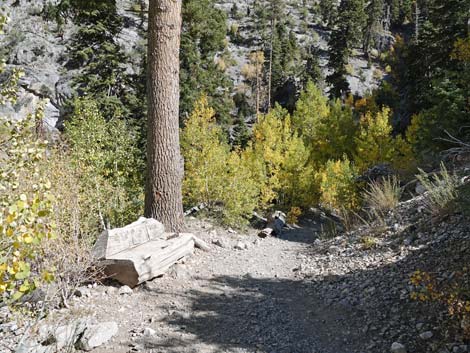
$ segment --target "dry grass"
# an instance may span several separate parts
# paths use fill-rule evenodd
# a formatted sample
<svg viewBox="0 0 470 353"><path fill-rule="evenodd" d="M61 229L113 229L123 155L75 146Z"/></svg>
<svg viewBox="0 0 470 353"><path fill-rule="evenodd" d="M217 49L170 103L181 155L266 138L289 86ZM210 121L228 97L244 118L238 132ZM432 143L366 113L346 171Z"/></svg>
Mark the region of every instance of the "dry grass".
<svg viewBox="0 0 470 353"><path fill-rule="evenodd" d="M369 184L369 188L365 191L363 196L366 204L368 208L372 210L381 214L384 214L389 211L394 209L398 206L402 193L402 189L398 180L395 176L391 177L385 178L379 181L374 181Z"/></svg>

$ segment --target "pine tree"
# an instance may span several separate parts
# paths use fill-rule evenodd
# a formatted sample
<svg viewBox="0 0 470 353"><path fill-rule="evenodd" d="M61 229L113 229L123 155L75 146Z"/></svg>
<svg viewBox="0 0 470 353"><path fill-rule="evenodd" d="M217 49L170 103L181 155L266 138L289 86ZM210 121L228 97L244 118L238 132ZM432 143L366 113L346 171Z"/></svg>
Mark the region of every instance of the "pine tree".
<svg viewBox="0 0 470 353"><path fill-rule="evenodd" d="M319 6L320 12L321 17L324 25L329 26L334 24L337 16L338 16L337 1L333 0L320 0Z"/></svg>
<svg viewBox="0 0 470 353"><path fill-rule="evenodd" d="M149 4L148 55L149 64L148 69L148 86L149 90L147 156L147 180L145 198L145 216L157 219L162 222L170 232L180 232L184 224L182 197L182 182L184 172L183 159L180 153L178 112L180 92L179 83L179 64L181 24L181 2L170 0L151 0Z"/></svg>
<svg viewBox="0 0 470 353"><path fill-rule="evenodd" d="M381 22L383 18L384 12L384 0L371 0L367 6L366 12L368 16L366 25L364 29L363 51L368 55L370 49L373 42L374 35L378 33L383 30Z"/></svg>
<svg viewBox="0 0 470 353"><path fill-rule="evenodd" d="M348 62L349 54L348 43L347 38L344 32L336 29L331 35L329 42L329 58L328 65L332 72L326 77L326 81L331 87L329 93L331 98L345 96L350 91L349 84L346 78L347 74L346 66Z"/></svg>
<svg viewBox="0 0 470 353"><path fill-rule="evenodd" d="M203 95L207 96L210 104L217 113L217 121L224 125L231 124L231 112L234 106L231 97L232 84L228 77L215 62L214 58L225 50L225 40L227 31L226 18L224 11L215 7L214 0L189 0L183 2L183 24L181 40L181 69L180 73L181 91L180 118L184 119L193 109L193 104Z"/></svg>
<svg viewBox="0 0 470 353"><path fill-rule="evenodd" d="M400 39L395 46L395 56L391 64L394 75L389 83L383 84L381 96L385 98L390 96L390 91L401 93L401 99L395 100L393 108L397 112L395 118L399 121L401 126L406 126L411 122L409 117L418 114L424 117L417 133L421 135L416 139L421 142L417 148L426 151L432 150L436 152L441 149L451 147L438 139L446 136L444 129L458 138L464 138L469 131L461 127L468 125L469 116L468 101L469 97L468 70L468 64L454 56L455 44L469 35L468 21L470 10L470 2L463 0L433 0L426 2L419 2L421 15L421 20L418 40L414 39L407 43ZM378 102L383 103L384 99Z"/></svg>
<svg viewBox="0 0 470 353"><path fill-rule="evenodd" d="M366 24L365 4L365 0L342 0L339 9L340 16L338 16L335 28L332 33L329 42L329 66L332 71L326 80L332 87L330 91L330 96L335 97L339 97L343 96L349 92L349 85L346 79L346 64L353 48L360 44L363 37L363 30Z"/></svg>
<svg viewBox="0 0 470 353"><path fill-rule="evenodd" d="M107 119L116 118L129 118L131 114L129 109L130 103L136 100L136 88L132 77L126 73L126 67L124 63L129 62L128 58L119 44L117 38L123 27L123 19L117 12L116 0L98 1L86 1L72 0L66 5L74 22L78 25L78 30L72 39L69 51L69 59L65 67L72 69L81 69L80 74L75 77L73 81L78 95L91 97L98 102L100 110ZM66 4L62 3L62 9Z"/></svg>
<svg viewBox="0 0 470 353"><path fill-rule="evenodd" d="M301 74L302 91L306 88L308 81L311 81L318 86L323 86L323 79L324 79L321 67L320 68L319 52L318 48L311 44L306 51L305 57L306 63L303 71Z"/></svg>

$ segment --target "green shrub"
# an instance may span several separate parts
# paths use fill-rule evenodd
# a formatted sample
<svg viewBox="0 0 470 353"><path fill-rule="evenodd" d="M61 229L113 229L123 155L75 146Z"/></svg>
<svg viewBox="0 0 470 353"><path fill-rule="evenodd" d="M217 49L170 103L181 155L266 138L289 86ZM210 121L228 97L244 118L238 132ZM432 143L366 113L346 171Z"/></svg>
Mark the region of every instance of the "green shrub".
<svg viewBox="0 0 470 353"><path fill-rule="evenodd" d="M407 172L415 168L415 159L412 150L411 144L409 143L400 136L392 137L392 127L389 121L391 112L390 109L385 107L381 111L374 115L369 112L362 117L360 123L360 129L356 138L356 155L354 159L356 164L361 171L365 170L369 167L382 163L390 163L399 171Z"/></svg>
<svg viewBox="0 0 470 353"><path fill-rule="evenodd" d="M83 188L82 184L83 172L78 169L71 163L69 154L63 152L67 150L62 145L49 148L48 159L42 162L42 168L51 183L51 192L54 196L53 207L54 211L51 217L54 221L56 236L53 241L43 243L42 250L44 255L41 260L46 268L55 268L54 277L55 296L52 298L57 304L66 306L68 300L74 293L77 287L88 281L95 274L93 257L91 253L92 246L100 229L97 229L98 217L96 213L96 192L92 189Z"/></svg>
<svg viewBox="0 0 470 353"><path fill-rule="evenodd" d="M441 163L440 173L434 173L429 175L419 168L420 174L417 175L417 179L421 182L426 191L424 196L424 200L427 210L434 216L444 216L453 210L454 202L458 196L459 178L454 174L450 174L443 163Z"/></svg>
<svg viewBox="0 0 470 353"><path fill-rule="evenodd" d="M90 227L96 229L122 226L133 221L142 214L143 200L143 159L137 146L137 134L131 127L126 125L125 121L114 119L106 121L100 113L95 102L87 100L77 100L74 104L75 108L72 118L65 125L65 134L66 140L69 145L69 155L71 164L80 174L80 197L88 199L90 206L86 216Z"/></svg>

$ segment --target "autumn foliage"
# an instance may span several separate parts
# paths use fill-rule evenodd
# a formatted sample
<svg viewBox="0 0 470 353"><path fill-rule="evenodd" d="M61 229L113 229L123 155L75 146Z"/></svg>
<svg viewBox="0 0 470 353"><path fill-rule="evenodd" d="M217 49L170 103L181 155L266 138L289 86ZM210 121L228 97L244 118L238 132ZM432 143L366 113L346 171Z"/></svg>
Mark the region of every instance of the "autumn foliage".
<svg viewBox="0 0 470 353"><path fill-rule="evenodd" d="M357 181L358 176L369 167L384 163L390 164L400 173L412 172L415 165L410 136L393 136L390 120L391 112L387 107L360 115L353 109L354 103L344 104L339 100L329 101L313 83L308 83L298 102L292 116L288 111L277 105L266 114L261 114L252 128L252 135L246 148L232 150L221 128L217 125L214 117L216 112L208 106L206 97L198 101L182 132L182 149L185 160L184 194L187 206L203 203L211 210L222 214L225 222L232 223L250 216L253 210L265 210L275 207L290 211L293 207L306 208L319 203L333 211L342 209L353 210L361 206L360 185ZM356 104L361 107L374 106L363 101Z"/></svg>

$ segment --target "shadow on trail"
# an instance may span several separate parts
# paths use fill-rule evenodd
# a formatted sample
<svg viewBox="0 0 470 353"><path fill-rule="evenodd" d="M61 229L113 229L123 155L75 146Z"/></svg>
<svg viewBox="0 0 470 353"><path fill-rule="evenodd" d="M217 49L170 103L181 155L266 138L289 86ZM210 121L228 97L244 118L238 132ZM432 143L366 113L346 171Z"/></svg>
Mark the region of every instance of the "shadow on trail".
<svg viewBox="0 0 470 353"><path fill-rule="evenodd" d="M215 352L319 353L388 352L392 342L399 340L407 345L409 350L416 353L429 352L429 343L418 339L419 333L416 328L416 323L425 322L432 326L433 314L425 305L410 301L407 290L409 275L417 269L431 271L437 269L451 271L461 268L470 254L470 239L463 234L446 240L439 246L433 245L416 250L400 261L338 276L328 276L316 281L274 278L263 278L223 276L200 280L204 287L186 290L183 294L191 303L186 315L169 315L165 320L175 331L185 333L185 339L172 338L156 340L151 346L158 352L199 352L193 345L201 343L217 347ZM434 337L435 342L441 339L437 330ZM401 251L398 244L395 252ZM333 294L329 298L325 293Z"/></svg>
<svg viewBox="0 0 470 353"><path fill-rule="evenodd" d="M342 349L346 341L354 347L355 333L344 326L344 320L348 319L348 325L360 325L361 314L345 308L331 309L318 301L308 284L302 281L279 279L263 279L247 277L240 278L223 276L211 279L208 286L201 291L189 290L187 294L192 303L190 316L170 315L166 321L174 328L196 336L198 341L218 346L217 352L237 351L284 353L300 353L327 352L316 347L330 346L329 353L348 353ZM186 352L194 342L175 339L153 342L152 348L164 348L166 352ZM343 334L338 334L339 329Z"/></svg>

